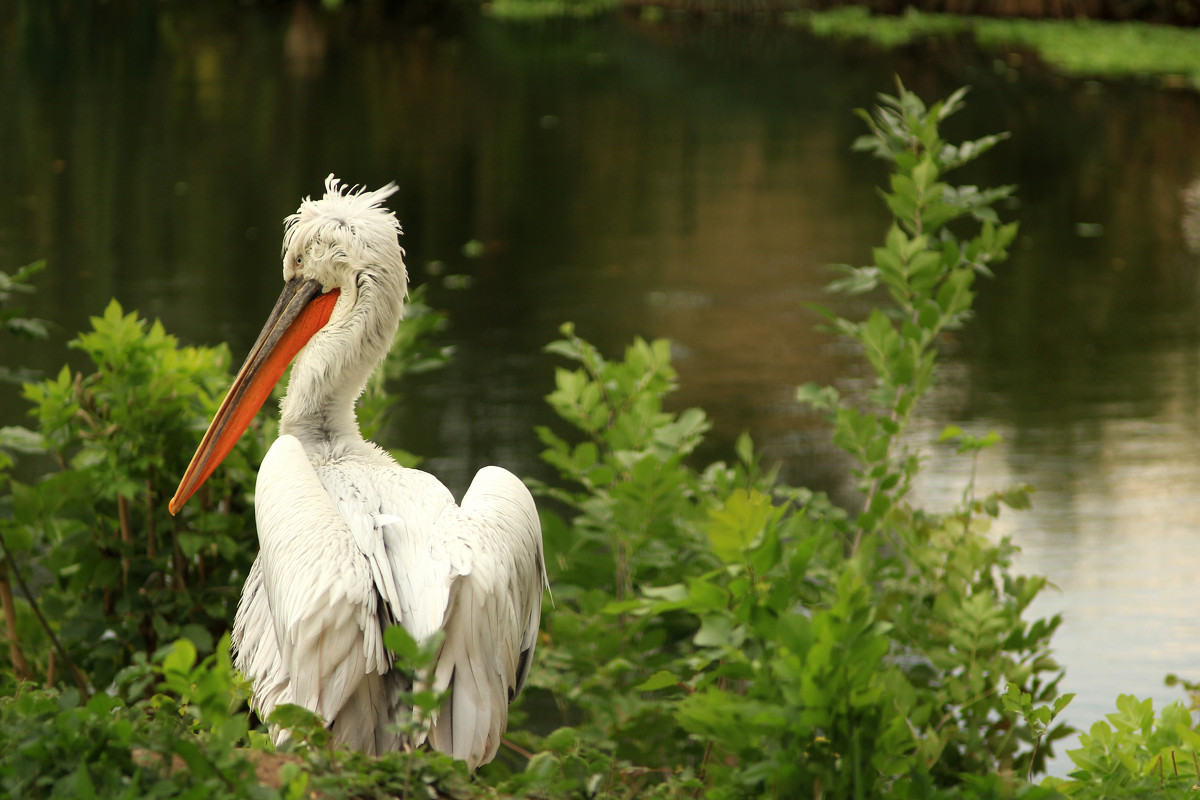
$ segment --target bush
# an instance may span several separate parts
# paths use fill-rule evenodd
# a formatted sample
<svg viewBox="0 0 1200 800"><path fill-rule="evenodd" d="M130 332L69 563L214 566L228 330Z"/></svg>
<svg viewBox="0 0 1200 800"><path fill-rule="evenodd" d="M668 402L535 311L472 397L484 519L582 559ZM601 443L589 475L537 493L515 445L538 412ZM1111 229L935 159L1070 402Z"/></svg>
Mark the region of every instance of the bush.
<svg viewBox="0 0 1200 800"><path fill-rule="evenodd" d="M824 312L832 329L857 343L877 377L871 392L853 404L828 387L804 386L797 395L830 415L836 444L852 456L862 507L841 510L821 494L784 486L760 466L748 437L738 441L736 462L693 469L689 461L708 425L702 411L663 412L675 379L666 342L635 342L621 362L608 362L570 328L549 349L580 366L559 370L550 403L583 437L576 445L544 429L545 457L577 490L548 492L574 513L570 523L548 514L545 527L558 603L545 622L548 643L532 682L552 692L566 720L576 723L545 740L558 772L542 762L538 770L585 793L601 788L617 797L699 790L712 797L862 797L961 785L963 774L1024 774L1042 768L1050 743L1066 733L1032 710L1055 700L1061 674L1048 649L1059 618L1029 622L1022 617L1045 581L1010 573L1013 544L988 538L989 521L1005 506L1027 507L1030 487L1018 486L978 497L969 485L958 508L940 515L909 506L906 496L921 463L903 439L914 410L935 381L938 337L969 317L975 279L1003 260L1017 225L1001 225L991 206L1012 190L948 185L942 176L999 144L1003 135L952 145L940 139L939 125L962 104L963 91L929 107L902 87L865 118L870 130L855 146L889 161L893 170L884 198L895 220L869 266L847 269L835 288L849 292L884 291L867 320L852 321ZM974 439L951 427L942 436L968 458L996 438ZM1007 713L1002 695L1008 686L1023 692L1029 715Z"/></svg>

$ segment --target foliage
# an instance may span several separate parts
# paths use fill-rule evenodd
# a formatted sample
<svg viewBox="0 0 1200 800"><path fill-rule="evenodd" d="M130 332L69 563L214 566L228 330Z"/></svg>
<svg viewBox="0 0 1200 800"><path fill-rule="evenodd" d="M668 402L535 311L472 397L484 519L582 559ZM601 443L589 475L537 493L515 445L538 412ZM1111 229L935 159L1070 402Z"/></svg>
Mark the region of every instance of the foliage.
<svg viewBox="0 0 1200 800"><path fill-rule="evenodd" d="M45 262L38 260L17 270L11 275L0 271L0 326L9 333L19 336L39 339L47 336L46 322L28 316L23 306L13 305L18 297L34 292L32 277L44 268ZM13 464L11 453L37 451L39 446L37 441L20 428L4 427L0 429L0 487L4 486L5 473ZM29 371L0 365L0 382L19 383L32 377Z"/></svg>
<svg viewBox="0 0 1200 800"><path fill-rule="evenodd" d="M1188 708L1178 702L1169 705L1156 715L1152 699L1140 700L1130 694L1117 697L1117 712L1106 715L1106 721L1095 722L1087 732L1080 735L1080 747L1066 752L1076 767L1067 780L1047 779L1045 784L1070 797L1193 797L1200 782L1200 733Z"/></svg>
<svg viewBox="0 0 1200 800"><path fill-rule="evenodd" d="M33 615L28 612L28 605L15 598L12 589L14 582L28 595L28 588L15 568L14 554L0 527L0 544L4 557L0 564L0 609L3 613L10 665L13 678L19 680L30 677L30 669L21 640L21 632L34 627ZM24 308L13 304L16 297L33 293L32 277L44 267L44 262L38 261L20 268L12 276L0 271L0 324L11 334L42 339L47 333L44 321L28 317ZM9 479L8 472L14 465L13 454L40 450L40 443L24 429L4 426L0 431L0 490L5 489ZM32 371L0 366L0 382L15 383L34 377ZM0 505L0 518L4 507Z"/></svg>
<svg viewBox="0 0 1200 800"><path fill-rule="evenodd" d="M247 437L230 457L232 479L216 480L194 511L175 521L167 514L167 501L227 383L228 351L222 348L180 348L159 323L149 324L114 303L69 345L84 352L95 369L88 376L65 368L54 378L25 384L24 396L32 402L36 426L26 437L39 442L60 468L31 485L15 483L0 528L10 548L24 554L26 567L44 580L39 599L47 618L56 620L71 657L99 688L107 685L136 652L153 653L161 642L185 636L206 654L224 630L236 600L237 576L245 574L254 550L246 493L251 464L261 453L261 439ZM36 670L52 682L55 668L47 649L36 647Z"/></svg>
<svg viewBox="0 0 1200 800"><path fill-rule="evenodd" d="M323 726L296 706L277 709L296 736L297 755L276 754L264 734L253 732L244 689L231 667L227 636L214 643L229 625L240 582L255 548L250 521L253 477L275 423L256 423L190 508L174 520L166 515L166 501L229 381L226 348L181 348L162 326L125 313L116 301L69 345L86 353L94 369L89 375L63 369L55 378L25 383L24 394L33 403L34 429L11 427L0 430L0 446L27 456L50 455L57 468L30 485L14 482L0 501L0 532L21 573L36 576L37 605L4 595L16 621L8 635L12 678L43 678L51 687L78 664L79 688L37 690L25 682L0 703L0 781L12 797L113 797L298 798L311 793L351 797L446 796L450 786L463 795L463 768L444 755L397 753L378 760L307 746L322 739ZM387 396L385 380L439 367L449 355L427 341L442 322L415 294L390 356L360 403L360 422L367 431L382 425L395 399ZM419 649L396 628L385 639L417 671L432 664L430 645ZM418 711L411 723L415 733L442 697L420 688L407 698ZM22 287L35 268L19 271L5 288ZM37 325L19 326L13 309L5 318L13 329L37 333ZM66 666L48 640L65 644Z"/></svg>
<svg viewBox="0 0 1200 800"><path fill-rule="evenodd" d="M866 38L884 47L896 47L921 39L971 33L982 47L996 51L1013 47L1033 49L1046 63L1070 75L1119 77L1129 75L1181 77L1194 87L1200 87L1200 66L1194 56L1200 46L1200 29L1128 21L1119 23L1083 19L1061 20L1005 19L993 17L921 12L911 7L899 16L875 14L861 6L851 6L823 11L801 11L789 15L790 24L803 26L820 36L840 38Z"/></svg>
<svg viewBox="0 0 1200 800"><path fill-rule="evenodd" d="M188 797L259 798L281 796L258 785L253 765L234 748L248 730L247 714L228 711L235 684L227 647L222 647L197 666L195 647L186 639L162 651L152 664L142 653L114 680L114 693L99 693L86 700L77 689L32 689L28 684L0 703L0 782L8 796L29 798L140 797L184 796ZM170 692L128 702L156 682Z"/></svg>
<svg viewBox="0 0 1200 800"><path fill-rule="evenodd" d="M869 266L848 268L836 288L857 293L885 288L887 300L860 322L825 313L832 329L857 343L872 368L876 385L854 404L829 387L802 386L799 397L830 413L836 444L853 456L862 508L844 511L822 495L783 486L759 465L748 437L739 441L736 462L696 469L688 462L708 424L698 409L672 414L662 410L674 383L667 342L634 342L621 362L607 362L569 326L549 349L581 366L558 371L550 405L584 437L576 445L543 428L544 456L578 490L548 492L576 514L569 524L548 513L545 527L558 603L545 625L548 640L533 681L553 694L570 726L551 735L536 767L556 788L621 797L700 791L711 797L876 796L970 786L960 777L1041 768L1046 750L1021 745L1056 740L1066 732L1035 715L1007 715L1001 692L1019 686L1034 703L1053 703L1060 674L1047 649L1058 618L1027 623L1022 617L1045 580L1011 574L1012 544L987 537L988 524L1002 506L1027 507L1030 489L1021 486L976 498L972 484L951 513L935 514L908 506L905 498L921 463L903 439L917 404L934 383L939 335L963 324L971 312L973 279L1002 261L1017 226L1000 224L991 206L1012 190L948 185L942 176L1003 141L1000 135L952 146L939 137L939 124L961 106L962 92L929 107L903 88L865 117L870 130L855 146L890 161L893 171L884 199L896 219ZM995 441L949 429L944 437L970 456ZM950 228L971 225L975 235L960 239Z"/></svg>
<svg viewBox="0 0 1200 800"><path fill-rule="evenodd" d="M567 18L588 19L615 11L619 5L615 0L491 0L485 7L486 14L510 21L533 21L556 18Z"/></svg>
<svg viewBox="0 0 1200 800"><path fill-rule="evenodd" d="M12 334L31 338L44 339L48 334L45 321L28 316L25 308L13 303L19 296L33 293L32 277L45 268L45 261L33 262L18 269L11 275L0 271L0 327ZM19 383L32 377L27 371L15 370L8 366L0 365L0 381L10 383Z"/></svg>
<svg viewBox="0 0 1200 800"><path fill-rule="evenodd" d="M133 798L180 797L213 800L295 800L303 797L404 798L469 796L462 765L437 754L394 753L377 760L359 754L332 752L318 744L325 729L311 714L294 706L281 707L278 714L296 729L308 726L286 752L275 750L262 734L253 732L244 701L248 693L230 662L227 636L209 657L199 660L191 640L178 640L148 659L142 653L114 679L114 691L84 699L78 690L35 689L28 685L0 701L0 784L6 796L28 798ZM432 665L432 654L425 652L415 664L424 670ZM146 697L148 686L157 691Z"/></svg>
<svg viewBox="0 0 1200 800"><path fill-rule="evenodd" d="M1035 756L1042 740L1049 731L1054 720L1076 696L1072 693L1063 694L1054 699L1053 706L1047 705L1034 706L1032 695L1021 691L1015 683L1010 683L1006 689L1003 698L1004 709L1012 713L1017 713L1026 721L1034 738L1034 751ZM1033 760L1030 760L1030 772L1032 772Z"/></svg>
<svg viewBox="0 0 1200 800"><path fill-rule="evenodd" d="M542 456L581 490L546 490L548 494L577 511L571 545L562 554L562 561L584 566L576 556L585 553L609 560L602 571L614 579L605 588L619 600L629 597L635 581L653 580L666 570L675 571L701 552L694 508L681 500L696 491L696 477L684 464L710 426L702 410L692 408L676 415L663 411L663 397L676 387L676 373L670 365L669 344L661 340L650 344L637 338L621 362L606 361L592 346L578 337L569 323L562 328L565 339L551 344L546 349L581 364L576 370L557 369L555 390L546 400L560 417L587 436L586 440L573 446L544 426L536 431L547 448ZM585 565L595 575L595 561Z"/></svg>
<svg viewBox="0 0 1200 800"><path fill-rule="evenodd" d="M613 604L630 600L638 583L662 584L670 577L715 566L704 540L705 511L696 499L711 494L705 484L725 475L700 476L686 464L710 424L697 408L674 414L663 410L663 398L677 386L666 341L634 341L621 361L608 361L565 324L562 339L546 348L580 365L575 369L557 369L555 391L546 399L562 419L586 437L574 446L548 428L538 428L546 459L576 488L544 491L575 514L570 526L555 514L543 514L543 532L555 594L554 613L543 624L551 645L541 650L530 683L551 691L566 723L582 712L588 724L551 736L545 757L529 767L539 775L567 777L580 792L592 791L612 773L622 774L636 790L651 775L640 765L651 751L670 764L697 748L683 736L663 735L674 728L670 707L634 689L649 674L683 652L686 630L677 619L663 618L637 624L622 613L608 613ZM579 761L579 737L599 748Z"/></svg>

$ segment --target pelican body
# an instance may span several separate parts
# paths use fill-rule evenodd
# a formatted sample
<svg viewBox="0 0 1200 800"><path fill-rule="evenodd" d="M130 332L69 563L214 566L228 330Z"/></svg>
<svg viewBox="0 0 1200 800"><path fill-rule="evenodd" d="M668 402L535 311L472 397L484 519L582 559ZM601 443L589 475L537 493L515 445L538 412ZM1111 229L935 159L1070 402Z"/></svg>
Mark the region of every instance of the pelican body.
<svg viewBox="0 0 1200 800"><path fill-rule="evenodd" d="M252 705L264 720L281 703L298 704L320 715L338 744L374 754L417 744L405 741L395 726L409 711L397 695L411 687L406 673L383 643L385 630L401 624L418 643L444 631L433 674L434 687L451 693L427 730L430 745L476 767L494 758L507 722L508 705L524 684L535 648L546 576L539 519L530 491L511 472L493 465L479 470L459 505L445 486L426 472L401 467L383 450L361 437L353 405L394 339L408 288L397 217L382 204L396 189L394 183L372 192L343 186L331 174L323 199L306 199L286 221L283 248L284 291L204 437L169 507L175 514L230 451L293 359L293 368L281 410L279 435L261 464L256 483L255 512L260 551L246 579L232 632L234 663L252 682ZM273 730L277 742L288 732Z"/></svg>

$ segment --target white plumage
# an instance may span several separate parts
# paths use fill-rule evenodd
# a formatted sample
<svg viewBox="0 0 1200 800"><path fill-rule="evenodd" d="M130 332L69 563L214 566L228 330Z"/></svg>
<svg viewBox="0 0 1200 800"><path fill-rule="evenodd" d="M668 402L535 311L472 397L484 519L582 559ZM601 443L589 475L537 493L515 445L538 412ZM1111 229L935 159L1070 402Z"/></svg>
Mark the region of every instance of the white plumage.
<svg viewBox="0 0 1200 800"><path fill-rule="evenodd" d="M419 642L442 630L446 633L435 665L434 688L451 688L451 695L427 734L432 746L476 767L494 758L507 722L508 704L523 686L535 650L545 576L540 527L533 499L523 483L504 468L480 469L459 506L440 481L422 471L403 468L359 434L353 405L390 345L400 318L407 282L396 217L381 204L396 188L394 184L373 192L346 190L330 175L322 200L306 199L286 224L283 259L285 291L198 451L171 506L176 512L244 430L237 407L261 402L265 384L300 347L281 409L280 434L259 470L255 502L260 551L245 584L232 633L236 665L253 683L253 703L264 719L278 703L294 703L319 713L340 744L375 754L407 745L391 727L407 713L396 694L410 687L382 642L385 629L399 623Z"/></svg>

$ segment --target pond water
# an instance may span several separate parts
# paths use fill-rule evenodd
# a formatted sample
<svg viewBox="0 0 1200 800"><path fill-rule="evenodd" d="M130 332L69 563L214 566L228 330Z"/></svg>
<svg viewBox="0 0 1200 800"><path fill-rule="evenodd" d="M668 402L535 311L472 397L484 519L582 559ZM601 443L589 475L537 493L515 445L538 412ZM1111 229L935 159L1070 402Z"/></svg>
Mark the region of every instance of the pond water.
<svg viewBox="0 0 1200 800"><path fill-rule="evenodd" d="M41 10L0 21L0 143L0 270L47 257L31 309L59 326L51 342L34 346L0 339L2 362L50 370L72 358L64 343L114 296L190 343L228 342L240 360L279 290L279 223L328 173L373 186L395 179L413 282L429 284L431 305L448 311L452 366L403 385L405 409L388 433L389 443L417 452L458 493L485 462L548 478L530 428L551 421L542 398L551 388L554 361L540 351L566 320L612 356L635 336L672 338L682 382L677 404L705 408L715 425L705 456L725 457L736 434L746 429L791 480L849 501L845 467L821 422L792 400L794 386L810 380L853 390L864 373L853 352L817 330L807 302L837 303L823 292L832 262L864 263L888 222L873 187L885 177L881 164L848 149L862 125L850 112L893 88L895 75L930 100L969 82L968 108L948 126L952 140L1011 130L1014 137L959 178L987 185L1017 183L1019 202L1002 212L1023 226L1011 259L981 291L976 320L947 346L939 392L922 408L913 443L927 445L920 500L944 509L959 496L972 464L931 444L945 423L1004 437L977 465L982 489L1029 481L1038 488L1033 511L1005 516L998 527L1023 547L1020 569L1048 575L1055 585L1036 611L1065 614L1055 650L1068 672L1062 689L1080 694L1065 717L1084 726L1112 709L1118 691L1178 700L1161 682L1168 671L1198 677L1200 633L1195 575L1200 571L1200 258L1186 246L1183 189L1200 175L1200 96L1136 83L1095 83L1054 77L1021 54L981 53L960 39L886 54L769 25L645 25L629 21L520 27L485 19L415 20L312 15L303 9L188 13L140 3L156 12ZM0 396L0 422L22 423L23 403L10 390Z"/></svg>

